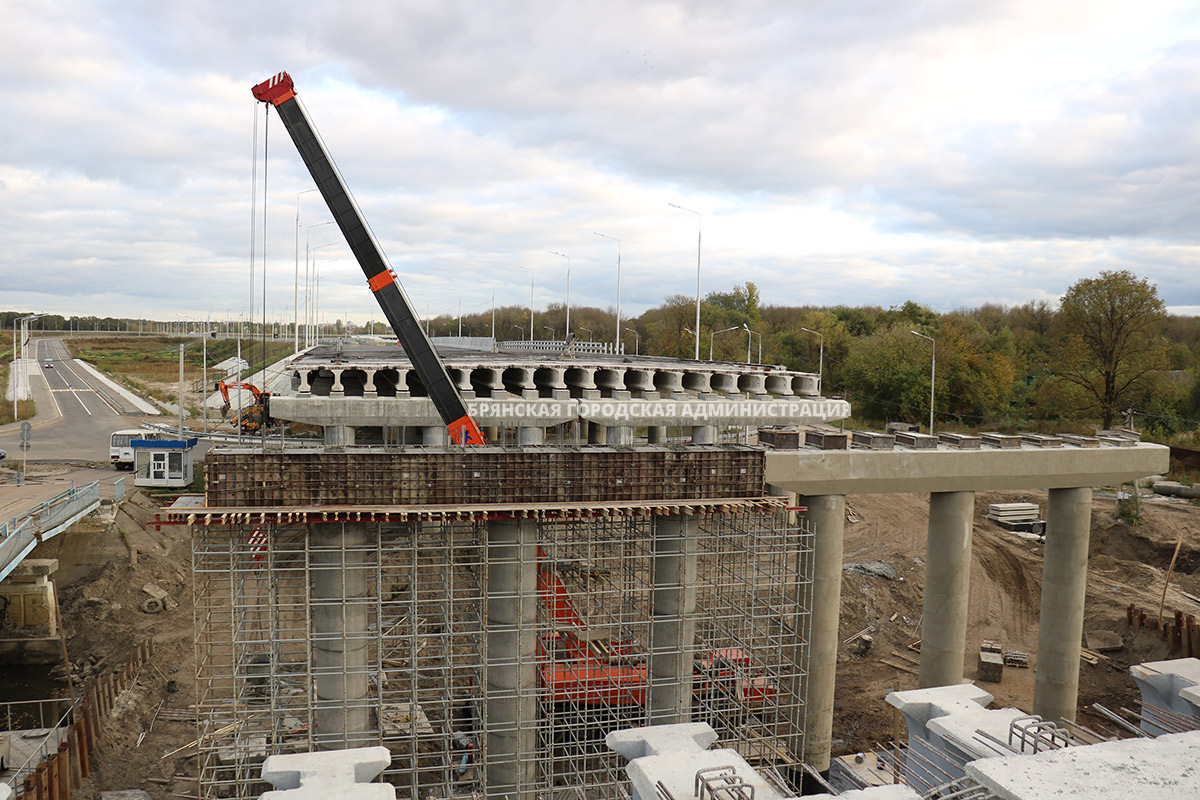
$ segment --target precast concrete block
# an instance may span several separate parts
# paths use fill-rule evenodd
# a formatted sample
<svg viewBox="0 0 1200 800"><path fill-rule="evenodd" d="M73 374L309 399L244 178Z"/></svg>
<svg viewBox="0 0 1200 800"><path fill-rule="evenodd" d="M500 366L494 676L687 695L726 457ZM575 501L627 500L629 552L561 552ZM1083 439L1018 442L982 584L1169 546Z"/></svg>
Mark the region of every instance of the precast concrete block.
<svg viewBox="0 0 1200 800"><path fill-rule="evenodd" d="M263 763L262 778L274 786L275 790L261 794L261 800L329 800L333 798L348 800L396 800L395 786L385 783L370 784L391 762L391 755L387 748L381 746L327 751L316 753L300 753L269 756Z"/></svg>

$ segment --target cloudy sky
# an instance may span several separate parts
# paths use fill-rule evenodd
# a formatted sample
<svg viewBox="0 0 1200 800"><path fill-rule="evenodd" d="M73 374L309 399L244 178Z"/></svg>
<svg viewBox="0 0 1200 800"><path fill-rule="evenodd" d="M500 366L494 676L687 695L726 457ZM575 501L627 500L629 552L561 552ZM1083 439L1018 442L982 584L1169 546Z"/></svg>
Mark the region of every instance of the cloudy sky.
<svg viewBox="0 0 1200 800"><path fill-rule="evenodd" d="M262 313L264 263L268 317L292 318L298 213L301 274L306 238L318 258L325 318L380 318L361 273L331 226L309 228L330 219L307 174L276 115L253 101L249 87L284 69L291 73L304 104L420 313L486 311L491 302L528 305L531 276L538 306L565 300L570 256L572 304L615 306L617 245L597 232L621 240L623 314L636 314L672 295L696 293L696 231L702 230L702 293L754 280L768 303L890 306L913 300L942 311L989 302L1055 301L1073 282L1103 269L1129 268L1153 281L1173 311L1200 313L1200 4L1187 0L923 0L700 0L696 2L375 0L350 3L100 0L4 0L0 41L0 308L165 319Z"/></svg>

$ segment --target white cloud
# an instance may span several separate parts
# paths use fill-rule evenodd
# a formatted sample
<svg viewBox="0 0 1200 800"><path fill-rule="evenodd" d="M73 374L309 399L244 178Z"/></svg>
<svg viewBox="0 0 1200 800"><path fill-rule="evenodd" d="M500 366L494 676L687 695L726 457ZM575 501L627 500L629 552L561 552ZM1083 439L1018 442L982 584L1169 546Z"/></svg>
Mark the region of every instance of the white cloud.
<svg viewBox="0 0 1200 800"><path fill-rule="evenodd" d="M565 269L550 249L572 255L574 303L615 304L615 252L594 230L621 238L626 314L695 290L695 216L667 207L673 201L703 214L702 292L754 280L767 302L895 305L909 298L940 308L1057 298L1074 280L1106 268L1128 267L1155 280L1169 306L1200 306L1195 286L1200 18L1193 4L1014 0L989 4L889 2L743 3L368 2L345 8L314 4L32 2L13 0L0 36L0 273L0 307L139 316L239 313L249 302L252 83L289 68L307 107L418 307L435 313L489 304L494 280L499 303L528 303L528 266L536 271L538 305L565 300ZM273 114L267 200L268 313L290 318L295 270L297 194L313 185ZM353 260L324 262L321 295L332 316L378 316ZM302 230L328 218L315 193L299 197ZM333 239L328 229L312 231L313 246Z"/></svg>

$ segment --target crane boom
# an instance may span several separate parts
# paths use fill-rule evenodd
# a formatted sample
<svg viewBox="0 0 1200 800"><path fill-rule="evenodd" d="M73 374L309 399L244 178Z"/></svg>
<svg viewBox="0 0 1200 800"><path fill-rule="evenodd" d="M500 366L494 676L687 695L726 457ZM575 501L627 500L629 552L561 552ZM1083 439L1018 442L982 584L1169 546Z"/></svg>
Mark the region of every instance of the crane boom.
<svg viewBox="0 0 1200 800"><path fill-rule="evenodd" d="M279 115L367 279L368 284L450 433L451 442L465 444L485 444L486 440L478 426L470 416L462 397L418 320L378 245L370 234L364 221L297 99L292 79L285 71L252 88L255 99L276 106Z"/></svg>

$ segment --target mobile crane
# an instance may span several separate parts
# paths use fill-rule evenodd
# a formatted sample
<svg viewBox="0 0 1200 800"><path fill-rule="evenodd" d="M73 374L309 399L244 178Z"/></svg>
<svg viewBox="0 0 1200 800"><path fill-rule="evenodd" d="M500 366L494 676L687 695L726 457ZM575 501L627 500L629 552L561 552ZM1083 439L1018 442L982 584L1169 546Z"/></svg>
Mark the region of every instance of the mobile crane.
<svg viewBox="0 0 1200 800"><path fill-rule="evenodd" d="M446 426L453 443L479 445L487 443L481 431L468 412L462 397L421 326L395 275L353 201L298 100L292 79L285 71L253 87L251 91L257 100L274 106L367 279L368 284Z"/></svg>

